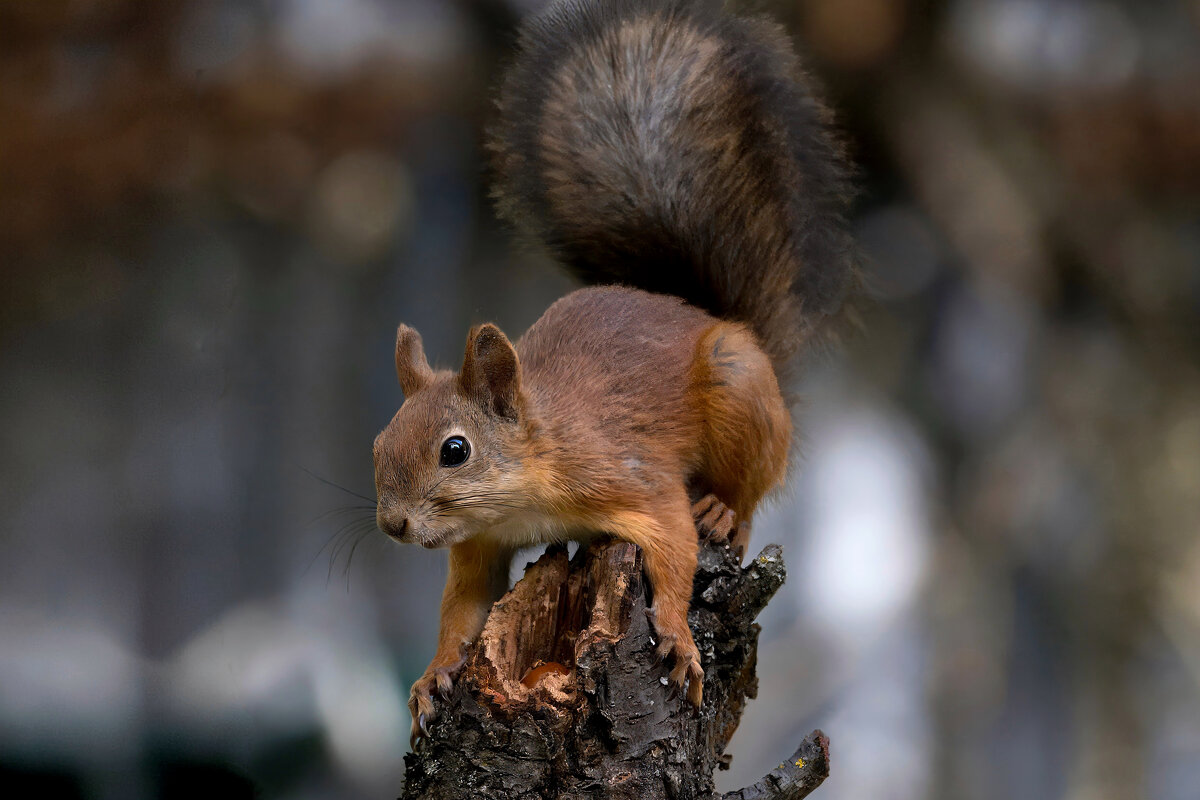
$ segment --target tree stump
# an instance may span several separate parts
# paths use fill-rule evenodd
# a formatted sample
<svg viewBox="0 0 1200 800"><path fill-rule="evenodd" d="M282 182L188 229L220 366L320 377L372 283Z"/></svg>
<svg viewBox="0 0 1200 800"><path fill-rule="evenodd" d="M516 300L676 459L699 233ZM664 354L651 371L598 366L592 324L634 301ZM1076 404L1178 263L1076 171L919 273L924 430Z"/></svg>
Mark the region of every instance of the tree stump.
<svg viewBox="0 0 1200 800"><path fill-rule="evenodd" d="M647 598L639 548L626 542L603 540L581 548L572 560L564 547L553 547L527 568L524 577L494 607L449 698L438 700L438 716L415 753L407 755L403 800L460 800L471 797L505 800L620 798L690 800L797 800L812 791L828 773L828 740L816 730L789 760L753 786L721 796L714 791L713 769L729 764L723 751L737 727L747 699L756 696L757 617L786 577L779 546L769 545L745 567L727 544L710 542L701 548L689 620L704 666L704 703L698 711L668 687L668 663L655 663L653 634L646 612L653 598Z"/></svg>

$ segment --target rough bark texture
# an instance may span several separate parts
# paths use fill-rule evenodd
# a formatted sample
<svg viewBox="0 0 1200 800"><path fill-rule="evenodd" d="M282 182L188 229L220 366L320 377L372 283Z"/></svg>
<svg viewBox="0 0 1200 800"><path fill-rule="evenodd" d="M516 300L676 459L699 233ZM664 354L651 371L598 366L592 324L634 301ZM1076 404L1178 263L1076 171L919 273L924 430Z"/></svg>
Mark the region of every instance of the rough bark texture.
<svg viewBox="0 0 1200 800"><path fill-rule="evenodd" d="M702 657L705 674L703 706L697 711L667 686L668 663L656 663L640 551L629 543L609 541L583 548L569 561L566 549L554 548L528 567L522 580L495 606L449 698L438 702L439 715L415 753L407 756L403 800L479 797L512 800L540 798L613 798L714 800L713 770L728 763L723 751L736 729L747 699L756 696L757 616L785 579L780 547L771 545L744 567L726 544L709 543L701 549L689 622ZM794 800L806 796L828 773L828 742L818 730L807 738L790 760L751 787L724 795L722 800Z"/></svg>

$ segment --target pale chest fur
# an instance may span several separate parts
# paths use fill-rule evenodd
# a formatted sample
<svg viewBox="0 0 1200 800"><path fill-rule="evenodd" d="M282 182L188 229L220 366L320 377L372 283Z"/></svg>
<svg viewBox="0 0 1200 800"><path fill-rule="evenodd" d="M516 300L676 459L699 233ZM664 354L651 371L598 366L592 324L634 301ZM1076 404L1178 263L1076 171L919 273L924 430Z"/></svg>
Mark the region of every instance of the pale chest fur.
<svg viewBox="0 0 1200 800"><path fill-rule="evenodd" d="M503 522L488 529L481 536L510 547L524 547L539 544L572 541L586 542L597 535L594 525L589 526L584 521L561 515L556 515L537 510L523 510L511 516Z"/></svg>

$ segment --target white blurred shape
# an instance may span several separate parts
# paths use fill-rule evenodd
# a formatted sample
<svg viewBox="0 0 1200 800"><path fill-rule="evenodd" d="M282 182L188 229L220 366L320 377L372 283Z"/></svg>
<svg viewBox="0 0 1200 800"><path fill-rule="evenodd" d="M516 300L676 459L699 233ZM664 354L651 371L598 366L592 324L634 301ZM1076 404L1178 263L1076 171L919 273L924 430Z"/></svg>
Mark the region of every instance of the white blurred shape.
<svg viewBox="0 0 1200 800"><path fill-rule="evenodd" d="M404 733L407 717L404 712L405 702L395 681L389 662L377 651L376 657L349 659L335 663L329 662L315 675L317 702L335 758L349 772L367 784L384 791L395 788L387 783L398 766L406 745Z"/></svg>
<svg viewBox="0 0 1200 800"><path fill-rule="evenodd" d="M750 704L734 743L733 771L717 778L724 789L747 785L772 766L786 744L818 725L835 741L838 777L820 788L829 800L851 800L864 797L916 800L926 796L932 761L932 739L925 700L925 654L919 603L930 557L930 453L916 429L898 411L874 403L839 375L828 373L806 383L804 396L810 400L803 417L806 438L791 513L801 521L802 545L787 551L796 625L778 635L765 623L759 661L760 697L776 698L776 702ZM776 533L756 528L757 547L796 527L794 520Z"/></svg>
<svg viewBox="0 0 1200 800"><path fill-rule="evenodd" d="M274 732L301 729L313 721L313 708L307 683L315 655L314 643L272 607L264 604L250 604L235 608L187 643L168 664L168 691L175 709L192 722L219 728L232 716L251 711L264 728Z"/></svg>
<svg viewBox="0 0 1200 800"><path fill-rule="evenodd" d="M231 611L181 649L168 667L167 690L175 710L189 725L222 737L239 728L238 720L251 715L264 745L273 734L302 732L316 726L324 730L334 759L356 783L373 793L387 790L395 783L406 743L407 712L396 681L394 665L375 635L358 624L329 625L264 604L248 604Z"/></svg>
<svg viewBox="0 0 1200 800"><path fill-rule="evenodd" d="M30 757L54 756L73 760L82 756L100 765L134 756L139 746L142 721L142 663L107 632L52 613L11 607L0 609L0 749Z"/></svg>
<svg viewBox="0 0 1200 800"><path fill-rule="evenodd" d="M925 796L930 772L931 740L924 700L924 651L919 630L918 603L930 556L929 453L918 433L902 416L884 407L848 402L844 385L832 404L821 407L815 417L801 500L808 539L801 567L804 619L820 643L832 704L821 725L837 743L842 776L829 800L875 797L915 800Z"/></svg>
<svg viewBox="0 0 1200 800"><path fill-rule="evenodd" d="M913 603L926 569L929 525L924 483L928 457L923 447L907 424L872 408L830 417L813 435L805 469L806 529L809 533L806 559L801 565L802 606L809 621L835 637L870 639Z"/></svg>
<svg viewBox="0 0 1200 800"><path fill-rule="evenodd" d="M852 678L842 687L827 719L819 723L834 741L841 770L840 780L831 782L829 800L853 800L866 797L886 797L895 800L919 800L928 796L932 749L932 738L925 700L922 647L919 619L910 614L868 652L864 652L851 671Z"/></svg>

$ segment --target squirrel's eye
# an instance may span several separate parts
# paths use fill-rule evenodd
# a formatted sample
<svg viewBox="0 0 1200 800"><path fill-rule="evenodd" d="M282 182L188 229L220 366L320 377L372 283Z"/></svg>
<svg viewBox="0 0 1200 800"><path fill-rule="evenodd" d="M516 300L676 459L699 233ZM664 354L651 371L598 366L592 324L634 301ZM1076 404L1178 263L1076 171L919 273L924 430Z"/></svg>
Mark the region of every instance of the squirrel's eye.
<svg viewBox="0 0 1200 800"><path fill-rule="evenodd" d="M466 461L470 454L470 445L464 437L458 436L451 436L442 444L440 454L440 466L445 467L451 467L459 465Z"/></svg>

